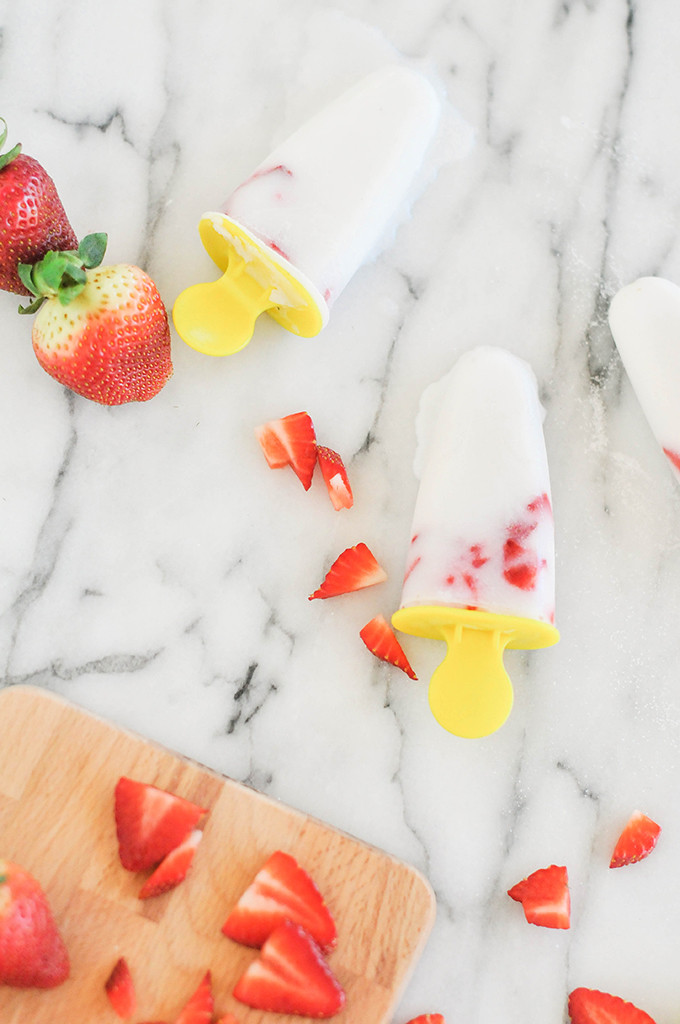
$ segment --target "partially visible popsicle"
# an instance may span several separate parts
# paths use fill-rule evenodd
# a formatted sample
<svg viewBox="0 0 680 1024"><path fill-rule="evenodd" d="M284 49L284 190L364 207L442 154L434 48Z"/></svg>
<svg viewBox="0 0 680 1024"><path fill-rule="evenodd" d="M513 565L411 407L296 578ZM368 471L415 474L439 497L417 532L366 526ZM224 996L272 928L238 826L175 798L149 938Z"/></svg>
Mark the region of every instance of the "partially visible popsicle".
<svg viewBox="0 0 680 1024"><path fill-rule="evenodd" d="M653 277L643 277L621 289L614 297L609 309L609 323L614 340L636 395L653 433L664 452L675 478L680 482L680 287L665 279Z"/></svg>
<svg viewBox="0 0 680 1024"><path fill-rule="evenodd" d="M462 355L450 372L424 392L417 425L422 463L400 609L393 615L393 624L401 631L447 641L447 656L431 677L429 702L436 719L450 732L467 737L485 736L500 727L512 708L513 688L503 666L504 648L537 648L552 645L560 638L554 624L554 534L548 466L542 427L543 413L533 372L527 363L501 348L481 346Z"/></svg>
<svg viewBox="0 0 680 1024"><path fill-rule="evenodd" d="M220 212L204 213L198 228L205 248L224 275L216 282L191 286L178 295L172 315L180 336L195 349L219 356L240 350L251 338L257 316L265 310L291 332L307 337L317 334L328 320L328 310L359 266L372 256L407 194L436 128L440 107L435 91L423 76L401 65L391 65L368 76L314 116L278 147L229 197Z"/></svg>

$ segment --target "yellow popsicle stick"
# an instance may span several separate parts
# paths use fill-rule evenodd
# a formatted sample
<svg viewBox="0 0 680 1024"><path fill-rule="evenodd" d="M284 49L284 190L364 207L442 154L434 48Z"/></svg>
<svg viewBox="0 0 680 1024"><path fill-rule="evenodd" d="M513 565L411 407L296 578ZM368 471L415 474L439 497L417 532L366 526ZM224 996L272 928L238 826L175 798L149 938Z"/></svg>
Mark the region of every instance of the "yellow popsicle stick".
<svg viewBox="0 0 680 1024"><path fill-rule="evenodd" d="M193 348L210 355L226 355L235 353L244 347L252 337L256 319L261 313L266 312L292 333L305 337L314 337L323 328L328 318L327 304L314 285L286 259L231 218L221 213L210 212L203 215L199 224L199 232L205 248L223 274L217 281L192 285L180 293L173 306L173 320L180 337Z"/></svg>
<svg viewBox="0 0 680 1024"><path fill-rule="evenodd" d="M551 624L531 619L452 607L422 605L401 608L391 616L393 625L403 632L445 641L447 645L446 657L432 675L429 690L429 701L434 717L448 731L464 738L478 738L495 732L507 719L513 705L513 688L503 664L503 653L506 648L535 649L552 645L559 640L559 632Z"/></svg>

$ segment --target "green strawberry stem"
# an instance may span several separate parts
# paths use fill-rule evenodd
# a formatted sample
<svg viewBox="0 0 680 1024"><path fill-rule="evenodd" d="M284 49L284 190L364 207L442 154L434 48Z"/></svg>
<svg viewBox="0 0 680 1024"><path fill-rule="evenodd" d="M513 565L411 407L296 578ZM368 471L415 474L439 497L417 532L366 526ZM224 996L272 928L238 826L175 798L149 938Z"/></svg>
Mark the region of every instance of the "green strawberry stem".
<svg viewBox="0 0 680 1024"><path fill-rule="evenodd" d="M15 145L12 149L5 154L0 153L0 170L1 170L17 157L21 151L21 143ZM2 125L2 129L0 131L0 151L4 147L8 131L7 124L4 118L0 117L0 121Z"/></svg>
<svg viewBox="0 0 680 1024"><path fill-rule="evenodd" d="M57 298L61 305L67 306L85 287L87 280L87 270L97 267L101 264L105 253L108 239L107 233L93 233L83 238L76 251L50 251L34 265L19 263L17 269L19 277L26 288L36 298L28 306L19 306L19 312L24 314L35 313L47 298Z"/></svg>

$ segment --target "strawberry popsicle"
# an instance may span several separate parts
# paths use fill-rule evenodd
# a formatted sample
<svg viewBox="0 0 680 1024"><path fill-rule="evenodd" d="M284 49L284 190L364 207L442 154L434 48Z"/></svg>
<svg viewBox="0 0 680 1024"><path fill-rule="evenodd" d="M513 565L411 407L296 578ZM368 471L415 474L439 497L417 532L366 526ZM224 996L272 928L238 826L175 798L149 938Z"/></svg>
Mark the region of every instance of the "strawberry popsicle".
<svg viewBox="0 0 680 1024"><path fill-rule="evenodd" d="M560 638L554 625L554 534L547 459L542 428L543 413L533 372L526 363L503 349L481 346L462 355L450 372L424 392L418 419L419 451L423 457L400 609L392 616L395 627L406 632L447 641L448 654L431 679L429 697L434 716L444 727L460 736L484 736L502 725L512 706L512 688L502 663L504 647L533 648L551 645Z"/></svg>
<svg viewBox="0 0 680 1024"><path fill-rule="evenodd" d="M662 278L644 277L625 287L616 294L610 306L609 315L610 328L622 361L639 402L655 437L667 457L669 465L676 479L680 481L680 286Z"/></svg>
<svg viewBox="0 0 680 1024"><path fill-rule="evenodd" d="M432 86L419 74L401 65L391 65L368 76L306 122L274 151L228 198L221 211L204 214L198 227L204 246L224 276L214 283L190 286L177 297L173 313L178 332L189 345L211 355L239 351L251 338L256 317L265 310L291 332L307 337L317 334L328 320L328 310L359 266L373 255L407 196L439 120L439 102Z"/></svg>

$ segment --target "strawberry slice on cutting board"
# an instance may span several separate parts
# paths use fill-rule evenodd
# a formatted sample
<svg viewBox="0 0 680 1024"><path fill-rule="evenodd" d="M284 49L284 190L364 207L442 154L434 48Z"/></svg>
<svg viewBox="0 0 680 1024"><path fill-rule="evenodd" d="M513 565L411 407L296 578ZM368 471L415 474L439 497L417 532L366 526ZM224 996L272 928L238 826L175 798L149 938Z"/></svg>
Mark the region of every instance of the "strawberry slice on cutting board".
<svg viewBox="0 0 680 1024"><path fill-rule="evenodd" d="M212 991L211 972L207 971L196 990L182 1009L174 1024L211 1024L214 1008L214 1001Z"/></svg>
<svg viewBox="0 0 680 1024"><path fill-rule="evenodd" d="M387 578L387 574L365 543L361 542L355 546L345 549L332 564L319 588L309 596L309 600L327 598L355 591L384 582Z"/></svg>
<svg viewBox="0 0 680 1024"><path fill-rule="evenodd" d="M637 809L631 815L616 843L611 859L609 867L615 868L638 862L646 857L651 853L655 846L662 828L650 818Z"/></svg>
<svg viewBox="0 0 680 1024"><path fill-rule="evenodd" d="M138 899L146 899L158 896L173 889L184 880L192 863L198 845L203 835L202 830L193 830L187 838L178 846L168 853L144 884L138 895Z"/></svg>
<svg viewBox="0 0 680 1024"><path fill-rule="evenodd" d="M292 856L282 851L276 851L268 859L240 898L222 928L224 934L235 941L250 946L261 947L274 929L287 920L303 927L323 950L327 951L335 945L337 938L335 923L317 886L309 875Z"/></svg>
<svg viewBox="0 0 680 1024"><path fill-rule="evenodd" d="M155 867L174 849L184 842L207 810L183 798L149 784L139 782L122 776L115 788L115 816L120 858L123 867L131 871L143 871Z"/></svg>
<svg viewBox="0 0 680 1024"><path fill-rule="evenodd" d="M653 1018L643 1011L619 997L596 990L581 987L572 991L568 1000L568 1010L572 1024L655 1024Z"/></svg>
<svg viewBox="0 0 680 1024"><path fill-rule="evenodd" d="M509 889L508 894L512 899L521 903L527 922L540 926L567 930L570 926L570 898L567 869L563 866L550 865L550 867L539 869Z"/></svg>
<svg viewBox="0 0 680 1024"><path fill-rule="evenodd" d="M131 973L125 958L121 957L114 966L105 984L105 991L112 1009L122 1019L127 1019L133 1016L136 1010L137 1004L135 989Z"/></svg>
<svg viewBox="0 0 680 1024"><path fill-rule="evenodd" d="M310 488L317 459L316 436L311 418L307 412L302 411L274 420L269 421L255 428L255 433L270 468L281 468L289 465L298 477L306 491Z"/></svg>
<svg viewBox="0 0 680 1024"><path fill-rule="evenodd" d="M344 991L324 959L320 949L308 933L288 920L274 930L263 946L259 956L247 969L238 981L233 993L235 998L253 1008L280 1013L295 1014L318 1018L332 1017L341 1010L345 1002Z"/></svg>

